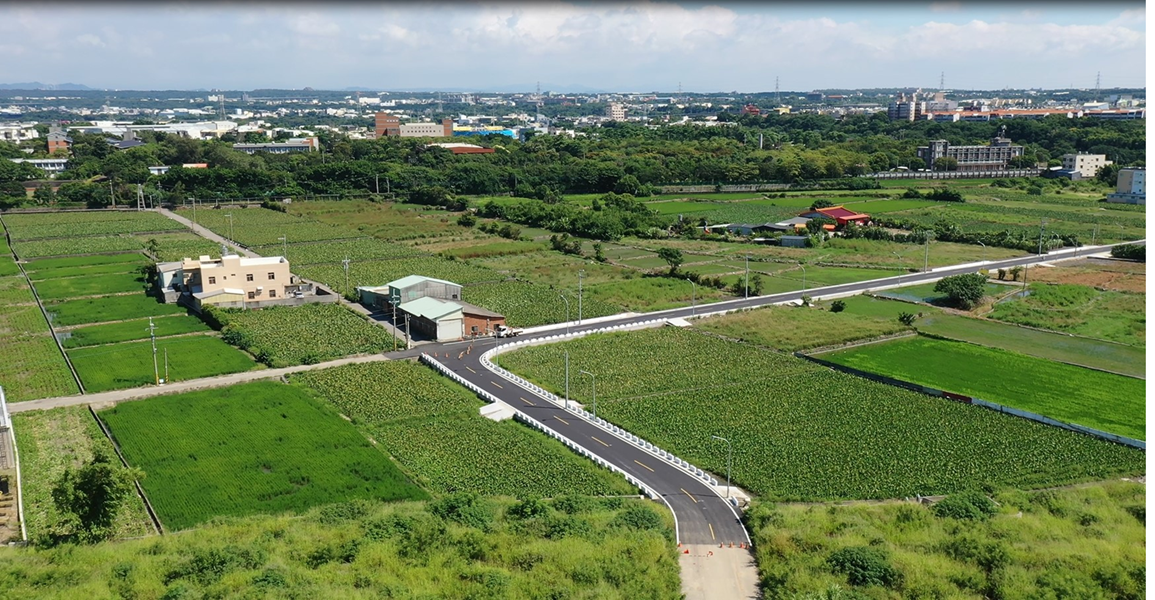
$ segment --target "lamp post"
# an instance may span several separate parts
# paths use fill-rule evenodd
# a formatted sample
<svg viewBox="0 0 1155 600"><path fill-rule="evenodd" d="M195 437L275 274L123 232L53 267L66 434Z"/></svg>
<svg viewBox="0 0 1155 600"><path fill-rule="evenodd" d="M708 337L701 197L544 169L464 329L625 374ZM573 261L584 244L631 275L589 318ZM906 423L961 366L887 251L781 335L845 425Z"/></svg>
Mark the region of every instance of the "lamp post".
<svg viewBox="0 0 1155 600"><path fill-rule="evenodd" d="M343 265L344 274L345 280L344 290L344 294L348 294L350 290L349 289L349 266L351 262L347 254L345 259L341 261ZM394 323L391 323L395 329L396 326L395 321L395 315L394 318Z"/></svg>
<svg viewBox="0 0 1155 600"><path fill-rule="evenodd" d="M192 201L193 211L193 220L194 228L197 224L196 215L196 201L195 197L191 197L188 199Z"/></svg>
<svg viewBox="0 0 1155 600"><path fill-rule="evenodd" d="M579 297L578 295L579 305L578 324L581 325L582 323L582 282L584 275L584 270L579 270L578 274L579 280Z"/></svg>
<svg viewBox="0 0 1155 600"><path fill-rule="evenodd" d="M802 286L802 292L806 292L806 270L803 264L802 263L798 263L800 268L801 268L803 273Z"/></svg>
<svg viewBox="0 0 1155 600"><path fill-rule="evenodd" d="M710 438L723 441L727 444L728 449L727 466L726 498L730 499L730 479L732 460L732 446L729 440L720 436L712 435Z"/></svg>
<svg viewBox="0 0 1155 600"><path fill-rule="evenodd" d="M987 258L987 249L986 245L982 242L981 241L977 241L978 244L984 248L983 253L983 262L989 262Z"/></svg>
<svg viewBox="0 0 1155 600"><path fill-rule="evenodd" d="M924 262L924 272L929 272L929 251L930 231L928 230L924 232L925 234L925 239Z"/></svg>
<svg viewBox="0 0 1155 600"><path fill-rule="evenodd" d="M749 294L749 259L750 257L748 253L745 257L745 280L744 278L745 290L744 297L748 300Z"/></svg>
<svg viewBox="0 0 1155 600"><path fill-rule="evenodd" d="M565 351L564 355L565 357L565 409L568 410L569 408L569 359L568 351Z"/></svg>
<svg viewBox="0 0 1155 600"><path fill-rule="evenodd" d="M592 411L593 417L596 421L596 376L592 373L581 369L580 373L591 376L592 390Z"/></svg>
<svg viewBox="0 0 1155 600"><path fill-rule="evenodd" d="M234 241L233 240L233 216L231 212L225 215L229 220L229 224L228 237L230 242Z"/></svg>
<svg viewBox="0 0 1155 600"><path fill-rule="evenodd" d="M280 236L277 240L282 241L283 245L283 255L287 261L287 235L285 236Z"/></svg>
<svg viewBox="0 0 1155 600"><path fill-rule="evenodd" d="M696 316L696 285L691 279L687 278L687 281L691 283L692 287L692 316Z"/></svg>
<svg viewBox="0 0 1155 600"><path fill-rule="evenodd" d="M569 319L570 314L569 309L569 305L568 300L563 294L559 294L559 297L565 302L566 308L566 332L567 336L570 332Z"/></svg>

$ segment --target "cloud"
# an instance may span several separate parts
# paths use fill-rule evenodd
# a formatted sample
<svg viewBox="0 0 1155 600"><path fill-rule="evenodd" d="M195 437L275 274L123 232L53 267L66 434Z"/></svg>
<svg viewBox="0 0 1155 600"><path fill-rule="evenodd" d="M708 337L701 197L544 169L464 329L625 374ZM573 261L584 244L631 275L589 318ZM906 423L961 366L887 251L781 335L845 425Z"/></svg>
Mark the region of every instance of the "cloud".
<svg viewBox="0 0 1155 600"><path fill-rule="evenodd" d="M294 33L310 36L332 37L341 34L341 27L335 21L323 19L318 13L313 12L307 14L294 17L289 20L289 29Z"/></svg>
<svg viewBox="0 0 1155 600"><path fill-rule="evenodd" d="M106 45L101 38L93 34L83 34L76 37L75 39L79 44L97 47L103 47Z"/></svg>

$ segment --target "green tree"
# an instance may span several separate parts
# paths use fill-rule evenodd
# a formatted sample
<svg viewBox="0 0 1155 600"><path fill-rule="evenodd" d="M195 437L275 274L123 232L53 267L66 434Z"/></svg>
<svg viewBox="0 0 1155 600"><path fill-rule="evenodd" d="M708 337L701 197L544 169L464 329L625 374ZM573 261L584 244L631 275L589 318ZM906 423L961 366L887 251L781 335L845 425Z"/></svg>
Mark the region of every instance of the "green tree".
<svg viewBox="0 0 1155 600"><path fill-rule="evenodd" d="M658 250L658 256L670 266L670 274L674 274L684 261L684 256L680 250L672 248L662 248Z"/></svg>
<svg viewBox="0 0 1155 600"><path fill-rule="evenodd" d="M958 160L952 157L940 157L934 161L933 165L934 171L956 171L958 168Z"/></svg>
<svg viewBox="0 0 1155 600"><path fill-rule="evenodd" d="M67 469L52 491L54 505L66 518L76 537L82 542L95 542L109 538L113 532L112 525L119 510L133 490L133 480L143 478L143 473L137 469L125 469L116 465L106 450L98 447L91 460L80 467Z"/></svg>
<svg viewBox="0 0 1155 600"><path fill-rule="evenodd" d="M810 210L817 210L817 209L830 207L835 205L832 201L825 199L818 199L813 202L810 207Z"/></svg>
<svg viewBox="0 0 1155 600"><path fill-rule="evenodd" d="M762 295L765 288L765 283L761 274L755 274L751 279L751 285L753 293L758 296Z"/></svg>
<svg viewBox="0 0 1155 600"><path fill-rule="evenodd" d="M593 245L594 255L594 259L599 262L607 262L607 259L605 255L603 246L601 242L595 242Z"/></svg>
<svg viewBox="0 0 1155 600"><path fill-rule="evenodd" d="M946 294L948 303L959 308L968 310L978 304L985 294L985 286L987 278L983 275L978 273L972 273L946 277L936 282L934 292Z"/></svg>
<svg viewBox="0 0 1155 600"><path fill-rule="evenodd" d="M843 300L835 300L831 305L829 310L833 313L841 312L845 310L846 304Z"/></svg>
<svg viewBox="0 0 1155 600"><path fill-rule="evenodd" d="M457 224L464 227L472 227L477 223L477 218L473 215L469 213L464 213L457 218Z"/></svg>

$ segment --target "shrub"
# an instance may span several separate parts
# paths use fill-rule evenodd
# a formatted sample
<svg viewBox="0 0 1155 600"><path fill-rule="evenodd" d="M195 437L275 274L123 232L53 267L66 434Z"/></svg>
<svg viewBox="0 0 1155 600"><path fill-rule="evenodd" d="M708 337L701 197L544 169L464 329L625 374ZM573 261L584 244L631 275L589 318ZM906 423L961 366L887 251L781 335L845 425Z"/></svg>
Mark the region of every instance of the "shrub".
<svg viewBox="0 0 1155 600"><path fill-rule="evenodd" d="M965 520L974 520L978 521L985 520L997 512L997 507L991 499L979 492L965 492L957 494L953 494L948 496L934 505L932 510L936 516Z"/></svg>
<svg viewBox="0 0 1155 600"><path fill-rule="evenodd" d="M464 213L458 217L457 222L458 225L469 228L475 226L477 222L477 218L473 215L468 213Z"/></svg>
<svg viewBox="0 0 1155 600"><path fill-rule="evenodd" d="M447 521L454 521L463 525L473 527L484 530L488 529L492 522L492 515L486 505L478 498L477 494L463 492L449 495L430 504L429 509L435 515Z"/></svg>
<svg viewBox="0 0 1155 600"><path fill-rule="evenodd" d="M842 312L846 307L846 303L841 300L835 300L831 305L829 311L835 313Z"/></svg>
<svg viewBox="0 0 1155 600"><path fill-rule="evenodd" d="M916 316L915 314L907 312L901 312L898 317L898 321L903 325L908 326L913 326Z"/></svg>
<svg viewBox="0 0 1155 600"><path fill-rule="evenodd" d="M508 509L507 513L510 517L521 520L530 519L546 516L549 512L549 506L544 502L537 498L530 498L515 504Z"/></svg>
<svg viewBox="0 0 1155 600"><path fill-rule="evenodd" d="M613 526L639 530L659 530L664 527L660 516L648 507L641 505L635 505L628 508L613 519L612 524Z"/></svg>
<svg viewBox="0 0 1155 600"><path fill-rule="evenodd" d="M1111 252L1112 257L1140 261L1145 263L1145 246L1129 244L1112 247Z"/></svg>
<svg viewBox="0 0 1155 600"><path fill-rule="evenodd" d="M865 546L843 548L835 552L828 557L827 562L833 572L845 574L850 584L858 586L871 585L879 585L891 588L896 587L902 583L902 573L889 564L887 557L881 550Z"/></svg>
<svg viewBox="0 0 1155 600"><path fill-rule="evenodd" d="M934 292L946 294L948 303L961 309L969 309L979 303L985 294L986 277L979 273L970 273L946 277L938 281L934 288Z"/></svg>

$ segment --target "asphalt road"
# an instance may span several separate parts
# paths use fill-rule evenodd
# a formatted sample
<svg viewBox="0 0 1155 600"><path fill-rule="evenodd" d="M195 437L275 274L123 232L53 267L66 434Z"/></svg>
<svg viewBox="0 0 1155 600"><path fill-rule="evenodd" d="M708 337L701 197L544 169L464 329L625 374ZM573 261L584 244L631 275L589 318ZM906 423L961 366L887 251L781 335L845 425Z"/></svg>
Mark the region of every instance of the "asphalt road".
<svg viewBox="0 0 1155 600"><path fill-rule="evenodd" d="M482 366L479 356L500 340L474 341L471 353L461 354L470 344L465 342L425 345L400 354L428 353L459 375L598 456L637 478L659 494L675 515L680 542L685 544L746 543L749 538L732 508L711 488L701 481L583 419L554 405L550 401L499 376ZM699 314L756 307L798 300L805 294L814 297L856 293L881 287L917 284L952 275L1054 261L1088 255L1109 250L1111 245L1056 251L1048 254L972 264L867 281L715 303L703 306L600 319L595 323L560 325L522 335L518 340L530 341L567 331L571 333L587 332L615 325L630 325L658 319L686 318Z"/></svg>

